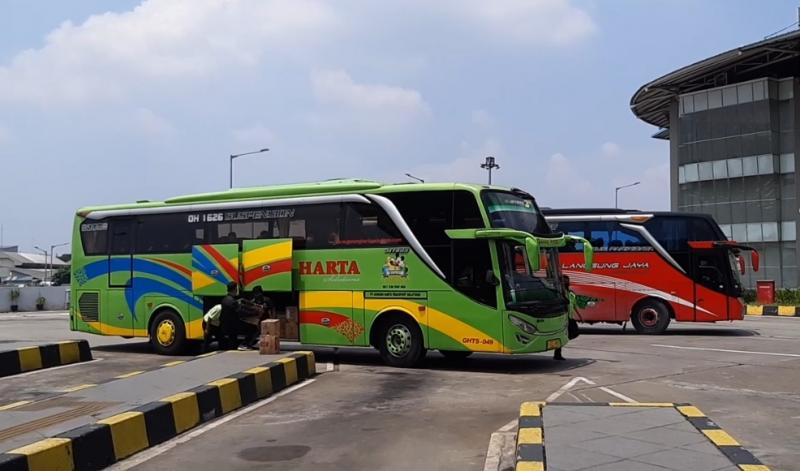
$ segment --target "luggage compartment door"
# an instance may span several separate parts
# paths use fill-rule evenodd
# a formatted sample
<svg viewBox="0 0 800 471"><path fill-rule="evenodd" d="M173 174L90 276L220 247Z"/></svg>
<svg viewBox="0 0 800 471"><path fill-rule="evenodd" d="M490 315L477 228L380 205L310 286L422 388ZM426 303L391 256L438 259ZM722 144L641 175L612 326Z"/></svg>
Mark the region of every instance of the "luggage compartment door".
<svg viewBox="0 0 800 471"><path fill-rule="evenodd" d="M192 247L192 289L194 294L200 296L224 296L227 292L227 284L234 281L239 283L239 244L218 244L216 245L196 245Z"/></svg>
<svg viewBox="0 0 800 471"><path fill-rule="evenodd" d="M292 239L267 239L247 240L243 241L242 257L243 287L244 291L251 291L257 286L261 287L265 292L288 292L292 290Z"/></svg>

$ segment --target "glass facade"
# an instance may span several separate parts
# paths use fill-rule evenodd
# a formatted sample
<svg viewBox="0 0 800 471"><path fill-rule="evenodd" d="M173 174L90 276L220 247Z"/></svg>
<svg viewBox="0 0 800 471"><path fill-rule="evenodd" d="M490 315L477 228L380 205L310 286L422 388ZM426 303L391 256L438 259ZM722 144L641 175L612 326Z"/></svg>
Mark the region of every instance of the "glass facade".
<svg viewBox="0 0 800 471"><path fill-rule="evenodd" d="M744 280L746 285L752 287L757 279L774 279L779 287L798 288L797 234L798 208L796 196L795 147L795 78L779 79L763 78L678 96L678 123L671 122L671 139L677 139L677 155L672 156L673 165L677 165L677 206L672 210L711 214L730 238L757 248L762 256L762 271L754 274L750 270Z"/></svg>

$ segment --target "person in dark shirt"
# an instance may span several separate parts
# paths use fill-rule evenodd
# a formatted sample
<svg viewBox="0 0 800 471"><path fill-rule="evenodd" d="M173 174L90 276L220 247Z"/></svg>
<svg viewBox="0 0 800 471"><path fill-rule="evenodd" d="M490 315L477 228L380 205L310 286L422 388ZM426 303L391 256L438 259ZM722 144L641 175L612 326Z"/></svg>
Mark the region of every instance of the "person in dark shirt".
<svg viewBox="0 0 800 471"><path fill-rule="evenodd" d="M239 304L237 299L238 293L238 284L235 282L230 282L227 287L227 295L221 300L220 329L221 333L220 342L221 349L232 349L236 344L239 331Z"/></svg>

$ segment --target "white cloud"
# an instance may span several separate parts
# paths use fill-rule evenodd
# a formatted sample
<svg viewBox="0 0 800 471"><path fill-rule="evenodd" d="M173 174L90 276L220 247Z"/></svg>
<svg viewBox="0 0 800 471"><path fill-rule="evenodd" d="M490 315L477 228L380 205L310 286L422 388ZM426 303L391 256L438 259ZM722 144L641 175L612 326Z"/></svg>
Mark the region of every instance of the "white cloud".
<svg viewBox="0 0 800 471"><path fill-rule="evenodd" d="M237 144L253 146L260 148L268 147L274 145L276 137L274 132L263 124L259 122L247 127L237 129L232 132L233 137Z"/></svg>
<svg viewBox="0 0 800 471"><path fill-rule="evenodd" d="M484 128L489 128L495 125L495 120L490 113L485 110L481 109L471 111L471 120L473 124L479 127Z"/></svg>
<svg viewBox="0 0 800 471"><path fill-rule="evenodd" d="M364 84L355 82L345 70L326 70L312 73L311 80L314 94L319 103L334 111L334 115L316 115L315 119L319 122L341 124L347 122L372 129L380 128L385 130L395 126L409 124L420 118L428 118L431 113L430 108L419 92L413 89L379 84Z"/></svg>
<svg viewBox="0 0 800 471"><path fill-rule="evenodd" d="M601 149L603 155L607 157L615 157L619 155L621 150L619 145L617 143L609 141L602 144Z"/></svg>
<svg viewBox="0 0 800 471"><path fill-rule="evenodd" d="M234 66L244 67L257 64L268 50L294 51L305 42L326 36L338 21L328 4L316 0L146 0L132 11L94 15L78 26L67 21L50 33L41 48L23 51L16 55L8 66L0 67L0 102L32 102L44 105L59 103L80 103L97 99L119 99L133 88L144 87L153 80L180 80L224 72Z"/></svg>
<svg viewBox="0 0 800 471"><path fill-rule="evenodd" d="M597 27L588 13L584 10L572 5L569 0L451 0L444 3L450 14L466 18L478 27L499 38L527 44L565 45L582 40L596 31Z"/></svg>
<svg viewBox="0 0 800 471"><path fill-rule="evenodd" d="M583 176L580 172L564 154L560 153L556 153L549 158L545 174L545 185L549 193L553 193L552 197L548 198L549 201L556 201L559 206L587 206L587 201L595 201L587 197L591 195L594 189L589 180Z"/></svg>
<svg viewBox="0 0 800 471"><path fill-rule="evenodd" d="M147 108L139 108L133 112L132 117L133 122L136 128L146 135L151 137L160 138L174 133L175 129L171 122Z"/></svg>

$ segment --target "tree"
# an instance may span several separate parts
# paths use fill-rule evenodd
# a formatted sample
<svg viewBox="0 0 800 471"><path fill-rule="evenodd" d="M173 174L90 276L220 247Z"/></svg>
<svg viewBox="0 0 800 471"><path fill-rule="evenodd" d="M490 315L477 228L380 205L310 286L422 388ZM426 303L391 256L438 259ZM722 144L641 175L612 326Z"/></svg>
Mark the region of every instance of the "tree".
<svg viewBox="0 0 800 471"><path fill-rule="evenodd" d="M53 285L61 285L70 284L71 279L70 278L70 267L68 266L66 267L62 267L57 270L52 276L51 281Z"/></svg>

